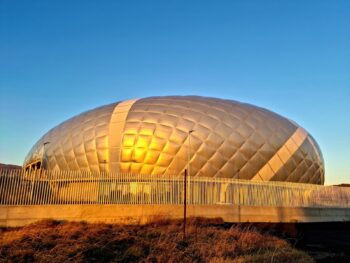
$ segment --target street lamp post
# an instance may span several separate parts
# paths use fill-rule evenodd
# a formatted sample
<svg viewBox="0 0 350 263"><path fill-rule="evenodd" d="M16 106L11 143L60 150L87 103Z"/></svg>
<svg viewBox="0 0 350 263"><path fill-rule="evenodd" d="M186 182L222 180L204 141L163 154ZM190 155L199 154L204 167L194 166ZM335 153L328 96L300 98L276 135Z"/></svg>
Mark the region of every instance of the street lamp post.
<svg viewBox="0 0 350 263"><path fill-rule="evenodd" d="M34 201L34 195L35 181L38 174L38 177L41 177L42 175L42 171L44 163L44 158L46 154L45 151L45 146L51 142L44 142L43 145L43 152L41 158L40 169L37 162L35 165L34 175L31 171L30 176L32 177L31 188L30 195L30 199L33 205Z"/></svg>
<svg viewBox="0 0 350 263"><path fill-rule="evenodd" d="M39 168L43 168L44 164L44 157L46 160L46 155L45 146L51 143L48 141L47 141L43 143L43 151L42 158L41 167Z"/></svg>

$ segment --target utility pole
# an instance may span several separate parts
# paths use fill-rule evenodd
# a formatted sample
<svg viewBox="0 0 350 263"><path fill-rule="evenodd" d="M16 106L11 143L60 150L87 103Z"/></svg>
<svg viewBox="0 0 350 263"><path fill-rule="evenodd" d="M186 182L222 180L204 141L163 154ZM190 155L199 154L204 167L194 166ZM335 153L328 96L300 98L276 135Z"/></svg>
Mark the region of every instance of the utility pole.
<svg viewBox="0 0 350 263"><path fill-rule="evenodd" d="M184 210L183 227L183 238L185 241L186 237L186 212L187 206L186 208L187 199L186 201L187 197L187 169L185 169L184 174Z"/></svg>
<svg viewBox="0 0 350 263"><path fill-rule="evenodd" d="M189 194L189 200L193 199L191 192L191 172L190 168L191 154L191 134L195 131L193 130L189 130L188 133L188 152L187 150L188 155L187 170L187 174L189 179L188 186L190 191Z"/></svg>
<svg viewBox="0 0 350 263"><path fill-rule="evenodd" d="M188 141L189 145L188 150L188 158L187 169L184 170L184 209L183 228L183 238L186 239L186 222L187 204L187 175L190 176L190 167L191 149L191 144L190 137L192 132L194 132L194 130L189 130L188 133Z"/></svg>
<svg viewBox="0 0 350 263"><path fill-rule="evenodd" d="M241 186L239 182L240 178L240 169L238 169L237 177L238 181L238 220L240 224L241 220L241 200L240 202L241 197L240 199Z"/></svg>

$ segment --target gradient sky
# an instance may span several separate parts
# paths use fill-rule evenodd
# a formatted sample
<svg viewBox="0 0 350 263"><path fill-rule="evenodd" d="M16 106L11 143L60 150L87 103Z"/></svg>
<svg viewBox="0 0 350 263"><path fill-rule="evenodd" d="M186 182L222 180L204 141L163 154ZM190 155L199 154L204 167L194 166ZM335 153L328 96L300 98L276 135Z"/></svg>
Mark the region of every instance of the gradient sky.
<svg viewBox="0 0 350 263"><path fill-rule="evenodd" d="M5 163L21 164L30 148L48 129L81 112L104 104L125 99L157 95L197 95L227 98L255 104L277 112L292 119L307 129L317 140L323 152L326 164L326 184L350 182L350 1L188 1L26 1L0 0L0 162Z"/></svg>

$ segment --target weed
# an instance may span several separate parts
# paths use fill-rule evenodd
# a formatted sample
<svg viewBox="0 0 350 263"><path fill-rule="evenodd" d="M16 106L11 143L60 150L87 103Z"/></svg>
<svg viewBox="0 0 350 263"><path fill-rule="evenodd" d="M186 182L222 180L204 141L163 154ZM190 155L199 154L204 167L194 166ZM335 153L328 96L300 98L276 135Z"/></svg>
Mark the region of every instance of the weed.
<svg viewBox="0 0 350 263"><path fill-rule="evenodd" d="M187 238L183 241L182 221L159 218L159 221L150 222L146 225L89 224L85 222L70 222L46 220L20 228L4 229L0 232L0 262L109 262L224 262L281 262L285 263L292 262L312 262L311 257L304 253L295 249L286 241L270 234L261 232L249 225L236 225L229 227L220 219L188 218Z"/></svg>

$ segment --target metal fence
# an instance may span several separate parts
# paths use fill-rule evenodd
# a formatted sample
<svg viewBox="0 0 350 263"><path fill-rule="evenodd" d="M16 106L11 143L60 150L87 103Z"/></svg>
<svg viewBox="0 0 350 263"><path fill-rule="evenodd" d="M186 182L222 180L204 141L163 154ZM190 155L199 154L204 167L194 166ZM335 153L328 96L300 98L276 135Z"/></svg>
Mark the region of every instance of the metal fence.
<svg viewBox="0 0 350 263"><path fill-rule="evenodd" d="M0 205L42 205L83 204L184 204L184 175L153 176L147 175L124 174L59 171L53 171L39 170L28 173L23 170L0 170ZM187 184L186 188L187 196L186 200L187 204L210 205L235 205L258 206L299 207L350 207L350 188L343 187L314 185L284 182L262 182L221 178L187 177Z"/></svg>

